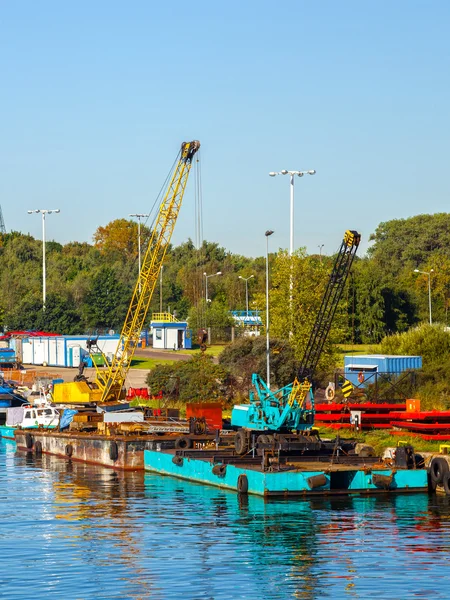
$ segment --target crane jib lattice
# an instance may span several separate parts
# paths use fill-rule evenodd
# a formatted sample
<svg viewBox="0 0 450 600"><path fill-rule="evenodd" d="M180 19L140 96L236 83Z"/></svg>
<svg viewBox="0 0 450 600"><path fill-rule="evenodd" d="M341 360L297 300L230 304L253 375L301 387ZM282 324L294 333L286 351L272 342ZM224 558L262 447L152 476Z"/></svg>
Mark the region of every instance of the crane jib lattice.
<svg viewBox="0 0 450 600"><path fill-rule="evenodd" d="M181 205L192 162L193 157L200 147L200 141L191 141L182 144L180 157L174 171L166 193L160 205L159 212L142 263L141 269L133 293L116 351L110 368L105 371L97 371L97 385L102 391L102 401L117 400L120 396L130 364L140 337L165 255L168 248Z"/></svg>
<svg viewBox="0 0 450 600"><path fill-rule="evenodd" d="M358 232L351 230L347 230L335 260L333 268L323 297L322 302L299 368L298 375L299 380L306 379L310 381L314 373L330 330L335 312L340 299L355 255L360 242L361 237Z"/></svg>

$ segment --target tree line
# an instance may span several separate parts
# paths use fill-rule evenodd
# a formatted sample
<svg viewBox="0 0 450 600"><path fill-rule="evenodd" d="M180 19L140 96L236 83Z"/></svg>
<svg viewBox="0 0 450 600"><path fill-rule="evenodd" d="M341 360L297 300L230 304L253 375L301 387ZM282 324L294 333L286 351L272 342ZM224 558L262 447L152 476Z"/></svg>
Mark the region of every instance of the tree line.
<svg viewBox="0 0 450 600"><path fill-rule="evenodd" d="M42 242L20 232L13 232L0 236L0 279L2 290L0 301L0 324L3 329L47 330L65 334L98 332L121 328L137 277L137 223L120 218L96 229L92 244L73 242L63 245L53 241L46 242L47 290L46 311L42 311ZM388 221L380 224L370 239L372 243L365 257L356 257L334 325L331 342L377 343L387 334L403 332L412 325L429 319L428 275L417 273L416 269L430 274L433 322L447 323L450 300L450 214L442 213ZM199 249L190 240L168 249L162 275L162 295L158 281L149 313L169 310L181 319L189 318L193 329L203 326L224 327L231 325L229 311L246 309L246 287L243 278L248 278L249 308L260 311L264 322L265 314L265 257L253 258L231 253L216 243L204 241ZM317 312L322 292L333 262L333 256L308 255L300 248L291 259L284 249L269 255L271 284L270 295L271 327L274 337L289 340L299 356ZM205 276L221 272L208 280L208 298L206 298ZM148 228L142 227L143 240L150 238ZM293 294L289 284L292 272L294 280ZM341 239L336 239L337 249Z"/></svg>

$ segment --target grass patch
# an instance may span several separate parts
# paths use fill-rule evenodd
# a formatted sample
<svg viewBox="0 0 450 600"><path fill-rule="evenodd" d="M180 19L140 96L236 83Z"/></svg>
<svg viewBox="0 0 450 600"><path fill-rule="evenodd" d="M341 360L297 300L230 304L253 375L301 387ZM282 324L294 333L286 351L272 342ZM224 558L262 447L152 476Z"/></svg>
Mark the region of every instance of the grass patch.
<svg viewBox="0 0 450 600"><path fill-rule="evenodd" d="M381 350L380 349L380 345L374 344L337 344L336 349L339 354L345 354L343 355L352 354L352 355L359 354L379 354Z"/></svg>
<svg viewBox="0 0 450 600"><path fill-rule="evenodd" d="M211 356L218 356L223 351L226 346L227 345L216 344L218 345L215 345L207 346L207 349L205 353L210 355ZM199 346L197 345L193 345L195 346L191 349L184 349L180 351L181 353L186 354L191 354L189 355L197 354L201 352Z"/></svg>
<svg viewBox="0 0 450 600"><path fill-rule="evenodd" d="M156 359L140 357L134 357L131 363L131 368L146 369L150 370L155 368L156 366L161 365L174 364L175 361L168 359Z"/></svg>
<svg viewBox="0 0 450 600"><path fill-rule="evenodd" d="M394 436L385 431L376 430L358 433L346 430L338 430L322 427L319 430L321 437L335 438L338 432L340 437L344 439L351 438L367 444L373 446L377 454L382 454L385 449L389 447L396 447L400 441L405 441L413 446L416 452L439 452L439 446L444 442L440 441L427 441L417 437L411 436L406 432L400 436Z"/></svg>

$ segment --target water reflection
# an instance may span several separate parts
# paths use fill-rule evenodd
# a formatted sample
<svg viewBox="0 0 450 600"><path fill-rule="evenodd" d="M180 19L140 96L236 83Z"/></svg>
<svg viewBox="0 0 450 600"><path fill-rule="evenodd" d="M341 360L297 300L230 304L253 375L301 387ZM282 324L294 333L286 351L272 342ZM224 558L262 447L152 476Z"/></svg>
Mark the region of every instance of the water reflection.
<svg viewBox="0 0 450 600"><path fill-rule="evenodd" d="M0 597L13 598L20 581L21 589L33 589L33 597L126 598L214 598L297 598L307 600L318 598L396 598L421 597L446 598L449 579L450 508L448 497L429 497L425 494L368 497L364 496L265 501L257 497L240 497L234 493L153 474L124 473L47 456L39 458L22 453L15 454L13 446L3 442L0 446L0 514L3 526L0 530L3 552L3 569L0 575ZM21 569L23 564L32 565L31 569Z"/></svg>

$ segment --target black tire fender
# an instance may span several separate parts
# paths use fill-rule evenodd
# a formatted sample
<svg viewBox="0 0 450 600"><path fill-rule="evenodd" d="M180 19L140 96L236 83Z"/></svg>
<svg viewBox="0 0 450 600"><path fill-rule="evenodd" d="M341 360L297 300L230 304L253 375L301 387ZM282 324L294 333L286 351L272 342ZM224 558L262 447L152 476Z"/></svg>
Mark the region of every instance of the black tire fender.
<svg viewBox="0 0 450 600"><path fill-rule="evenodd" d="M25 438L26 448L30 450L31 450L33 446L33 439L32 435L28 432L25 434Z"/></svg>
<svg viewBox="0 0 450 600"><path fill-rule="evenodd" d="M434 457L430 464L429 470L431 482L435 485L441 485L443 482L444 475L449 472L449 465L447 461L442 457Z"/></svg>
<svg viewBox="0 0 450 600"><path fill-rule="evenodd" d="M176 465L177 466L183 466L183 457L175 455L172 459L172 463Z"/></svg>
<svg viewBox="0 0 450 600"><path fill-rule="evenodd" d="M247 453L248 449L248 439L246 431L240 428L235 435L234 440L235 450L237 455L243 455Z"/></svg>
<svg viewBox="0 0 450 600"><path fill-rule="evenodd" d="M114 461L115 462L118 458L118 446L116 441L111 441L110 443L109 450L109 454L110 460Z"/></svg>
<svg viewBox="0 0 450 600"><path fill-rule="evenodd" d="M71 444L67 444L65 447L65 455L70 458L73 454L73 446Z"/></svg>
<svg viewBox="0 0 450 600"><path fill-rule="evenodd" d="M212 470L212 473L219 476L220 477L224 477L226 473L226 465L222 464L217 464L219 465L215 465Z"/></svg>
<svg viewBox="0 0 450 600"><path fill-rule="evenodd" d="M448 472L444 473L443 478L442 485L443 483L444 490L447 496L450 496L450 471L446 471Z"/></svg>
<svg viewBox="0 0 450 600"><path fill-rule="evenodd" d="M40 441L36 441L34 445L34 448L36 456L41 456L42 454L42 444Z"/></svg>
<svg viewBox="0 0 450 600"><path fill-rule="evenodd" d="M192 439L187 436L180 436L182 437L178 437L175 441L175 448L180 449L188 449L192 448L193 444L193 443Z"/></svg>
<svg viewBox="0 0 450 600"><path fill-rule="evenodd" d="M246 475L244 474L240 474L238 478L237 485L237 491L241 494L247 494L248 492L248 479Z"/></svg>
<svg viewBox="0 0 450 600"><path fill-rule="evenodd" d="M415 465L417 469L423 469L425 466L425 462L424 457L420 454L416 453L414 456L415 460Z"/></svg>

